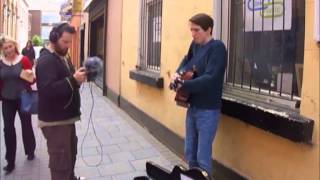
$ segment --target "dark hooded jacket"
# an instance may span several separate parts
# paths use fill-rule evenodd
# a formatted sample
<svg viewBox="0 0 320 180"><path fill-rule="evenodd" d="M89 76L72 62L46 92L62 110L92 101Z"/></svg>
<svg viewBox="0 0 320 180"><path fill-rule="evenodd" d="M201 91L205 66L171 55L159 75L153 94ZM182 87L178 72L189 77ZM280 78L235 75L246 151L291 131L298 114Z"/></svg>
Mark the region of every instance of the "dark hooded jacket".
<svg viewBox="0 0 320 180"><path fill-rule="evenodd" d="M76 80L73 76L75 70L69 59L66 63L66 61L55 53L50 52L48 49L42 49L40 53L40 57L38 59L36 69L37 85L39 96L39 103L38 116L41 121L50 122L67 120L71 118L79 117L81 113L80 112L80 102L79 85Z"/></svg>

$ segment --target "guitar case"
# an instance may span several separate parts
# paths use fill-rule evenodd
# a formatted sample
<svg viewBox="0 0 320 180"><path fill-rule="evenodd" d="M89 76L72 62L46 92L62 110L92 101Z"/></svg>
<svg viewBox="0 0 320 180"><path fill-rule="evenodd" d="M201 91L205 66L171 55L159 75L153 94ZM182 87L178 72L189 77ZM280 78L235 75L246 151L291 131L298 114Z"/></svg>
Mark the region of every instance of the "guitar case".
<svg viewBox="0 0 320 180"><path fill-rule="evenodd" d="M170 171L153 162L149 161L146 164L146 169L148 177L136 177L134 180L161 180L211 180L207 172L204 171L199 168L195 168L187 169L180 165L176 165L173 169L174 170Z"/></svg>

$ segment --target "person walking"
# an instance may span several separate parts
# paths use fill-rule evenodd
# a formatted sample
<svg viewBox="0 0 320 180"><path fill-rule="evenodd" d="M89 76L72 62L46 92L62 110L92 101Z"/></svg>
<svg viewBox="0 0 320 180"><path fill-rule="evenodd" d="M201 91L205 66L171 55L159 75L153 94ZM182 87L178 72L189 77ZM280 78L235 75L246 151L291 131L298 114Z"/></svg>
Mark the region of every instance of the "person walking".
<svg viewBox="0 0 320 180"><path fill-rule="evenodd" d="M21 101L20 96L23 90L31 90L31 83L23 79L21 74L32 73L28 75L33 75L31 70L32 66L28 58L28 57L20 55L19 54L17 43L13 40L6 38L2 45L3 58L0 62L0 77L1 85L2 107L2 112L4 123L4 137L5 141L6 151L5 157L7 161L7 165L3 168L7 174L13 171L15 167L16 150L17 148L16 133L14 125L16 112L19 114L21 122L23 143L25 152L28 160L33 160L36 144L35 138L32 126L31 117L31 113L21 112Z"/></svg>
<svg viewBox="0 0 320 180"><path fill-rule="evenodd" d="M28 41L25 47L24 47L22 51L22 55L27 56L30 61L33 67L34 64L35 58L35 52L34 48L32 44L32 42L33 41L29 40Z"/></svg>

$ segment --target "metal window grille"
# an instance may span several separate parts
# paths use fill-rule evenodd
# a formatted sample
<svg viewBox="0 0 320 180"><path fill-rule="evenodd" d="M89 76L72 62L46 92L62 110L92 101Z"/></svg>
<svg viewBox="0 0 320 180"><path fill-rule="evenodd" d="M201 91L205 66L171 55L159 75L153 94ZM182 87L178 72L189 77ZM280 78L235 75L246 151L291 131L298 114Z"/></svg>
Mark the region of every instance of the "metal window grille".
<svg viewBox="0 0 320 180"><path fill-rule="evenodd" d="M221 0L218 3L220 10L216 15L218 23L217 38L223 40L228 48L228 64L225 78L225 82L227 86L235 87L253 92L279 97L291 100L299 100L301 90L303 66L304 46L304 32L305 0Z"/></svg>
<svg viewBox="0 0 320 180"><path fill-rule="evenodd" d="M161 48L161 40L162 18L162 0L141 0L141 17L140 32L139 67L144 70L149 70L159 72L160 70Z"/></svg>

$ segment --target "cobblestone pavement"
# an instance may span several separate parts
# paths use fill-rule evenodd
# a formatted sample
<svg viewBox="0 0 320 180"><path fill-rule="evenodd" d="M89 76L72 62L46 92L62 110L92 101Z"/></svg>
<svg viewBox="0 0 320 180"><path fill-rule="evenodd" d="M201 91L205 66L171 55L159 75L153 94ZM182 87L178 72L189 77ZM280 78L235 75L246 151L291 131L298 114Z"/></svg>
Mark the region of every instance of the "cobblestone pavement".
<svg viewBox="0 0 320 180"><path fill-rule="evenodd" d="M89 85L85 84L84 88L81 89L82 103L82 113L81 122L76 123L77 133L79 139L78 148L78 157L75 171L77 175L85 176L90 180L130 180L137 176L146 175L145 168L146 161L153 161L169 169L175 164L181 164L185 165L183 161L157 140L146 130L139 125L124 112L112 103L110 100L103 96L100 89L93 87L93 95L95 100L95 104L93 112L93 123L96 129L96 133L102 144L102 155L103 160L99 166L87 166L85 162L90 165L94 165L99 163L101 149L98 142L95 137L91 126L87 136L81 149L81 144L87 129L89 115L91 107L92 101ZM48 157L46 143L41 131L37 126L37 116L33 116L33 125L36 138L37 146L35 154L36 158L32 161L27 161L22 144L20 121L17 115L15 123L17 132L17 148L16 169L9 175L5 175L2 169L0 179L3 180L50 180L50 173L48 167ZM4 156L5 149L3 135L3 121L1 115L1 169L6 163ZM81 150L83 155L81 157Z"/></svg>

